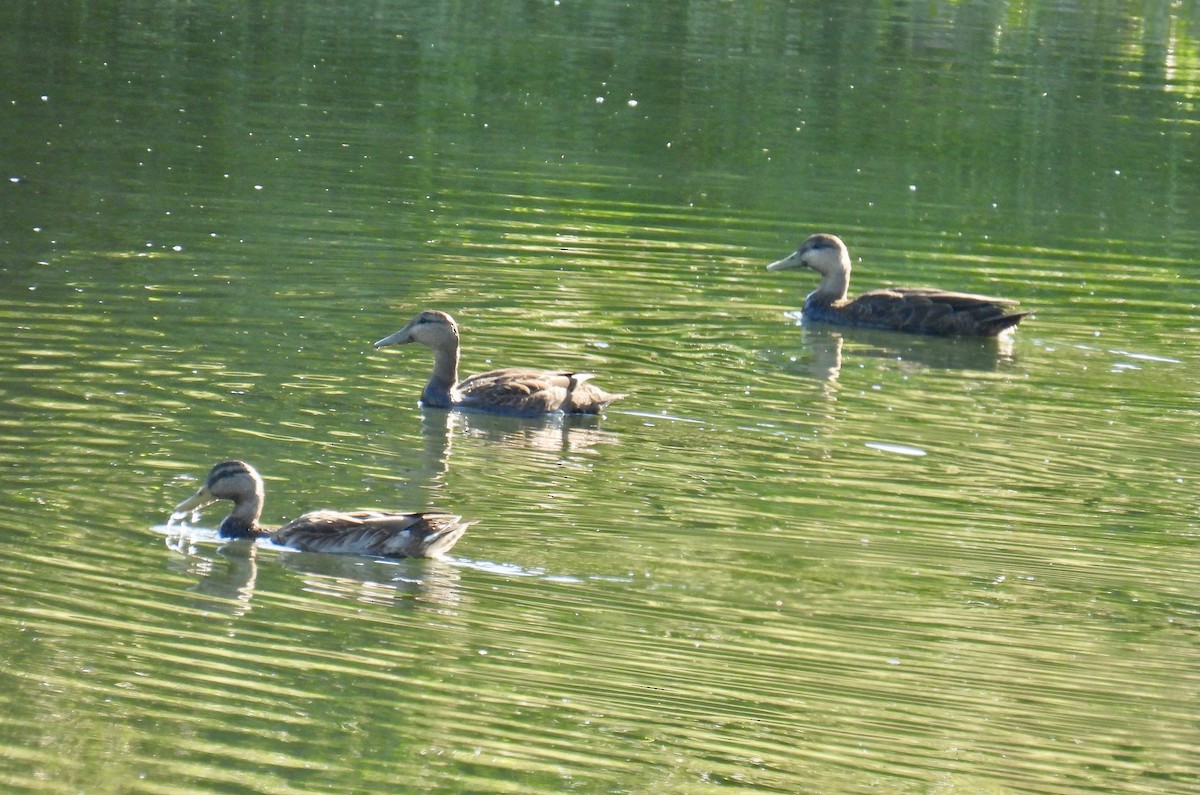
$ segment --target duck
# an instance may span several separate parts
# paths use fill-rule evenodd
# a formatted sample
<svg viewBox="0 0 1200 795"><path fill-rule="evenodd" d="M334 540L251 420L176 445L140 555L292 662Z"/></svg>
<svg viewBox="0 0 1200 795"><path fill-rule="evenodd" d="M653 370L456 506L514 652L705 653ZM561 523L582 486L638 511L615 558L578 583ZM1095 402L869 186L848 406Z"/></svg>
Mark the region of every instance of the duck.
<svg viewBox="0 0 1200 795"><path fill-rule="evenodd" d="M994 337L1016 327L1031 311L1009 311L1019 303L1013 300L923 287L890 287L866 292L853 299L847 298L851 269L849 252L843 241L835 235L822 233L809 236L791 255L767 265L768 272L807 267L817 272L821 278L818 288L806 297L803 307L803 317L808 320L826 323L933 335Z"/></svg>
<svg viewBox="0 0 1200 795"><path fill-rule="evenodd" d="M229 540L266 539L277 545L301 551L365 555L394 558L441 557L452 548L474 521L463 521L460 516L437 511L416 513L376 510L345 511L319 510L306 513L278 528L259 526L264 497L264 484L260 475L252 466L241 460L229 460L213 465L199 491L173 508L172 520L179 519L187 512L200 509L218 500L231 500L234 508L219 526L219 537Z"/></svg>
<svg viewBox="0 0 1200 795"><path fill-rule="evenodd" d="M530 417L555 413L570 414L599 414L613 401L624 398L626 394L611 394L588 382L595 374L566 371L547 371L517 368L496 369L458 381L460 334L455 320L447 313L437 310L424 310L411 319L403 328L375 342L375 349L418 342L434 351L434 370L421 395L421 405L434 408L475 410L515 416Z"/></svg>

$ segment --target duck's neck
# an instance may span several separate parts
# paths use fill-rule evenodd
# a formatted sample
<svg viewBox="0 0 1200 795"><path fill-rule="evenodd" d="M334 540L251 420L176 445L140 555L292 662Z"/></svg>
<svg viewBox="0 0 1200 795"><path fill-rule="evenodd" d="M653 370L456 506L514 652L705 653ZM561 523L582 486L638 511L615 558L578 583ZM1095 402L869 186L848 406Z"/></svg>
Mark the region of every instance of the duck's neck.
<svg viewBox="0 0 1200 795"><path fill-rule="evenodd" d="M808 295L805 302L806 305L827 306L843 303L847 300L850 272L849 263L844 261L842 269L823 275L817 289Z"/></svg>
<svg viewBox="0 0 1200 795"><path fill-rule="evenodd" d="M262 503L261 497L256 497L235 503L233 510L222 522L219 528L219 534L221 538L232 539L256 538L264 535L264 531L258 526L258 520L261 513Z"/></svg>
<svg viewBox="0 0 1200 795"><path fill-rule="evenodd" d="M424 388L421 398L423 403L428 406L438 408L448 408L452 405L454 397L454 388L457 383L458 375L459 347L456 345L451 348L434 349L434 367L433 374Z"/></svg>

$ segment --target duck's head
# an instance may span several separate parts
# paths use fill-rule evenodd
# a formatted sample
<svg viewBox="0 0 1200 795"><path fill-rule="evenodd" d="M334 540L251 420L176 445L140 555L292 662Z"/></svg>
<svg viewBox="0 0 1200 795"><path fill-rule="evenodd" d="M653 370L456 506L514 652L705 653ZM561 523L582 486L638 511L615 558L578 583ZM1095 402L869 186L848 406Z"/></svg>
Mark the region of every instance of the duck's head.
<svg viewBox="0 0 1200 795"><path fill-rule="evenodd" d="M851 263L847 248L841 239L834 235L821 233L810 236L790 255L767 266L767 271L778 271L803 267L807 267L824 276L837 275L849 275Z"/></svg>
<svg viewBox="0 0 1200 795"><path fill-rule="evenodd" d="M221 534L226 537L236 537L249 531L258 519L264 498L264 487L262 479L254 468L240 460L230 460L215 465L209 472L205 482L196 493L176 506L173 511L172 518L180 517L190 511L198 510L218 500L231 500L234 504L234 510L221 526Z"/></svg>
<svg viewBox="0 0 1200 795"><path fill-rule="evenodd" d="M426 310L419 313L402 328L394 333L373 343L376 349L394 345L413 343L419 343L435 349L451 347L457 348L459 340L458 328L453 318L445 312L434 310Z"/></svg>

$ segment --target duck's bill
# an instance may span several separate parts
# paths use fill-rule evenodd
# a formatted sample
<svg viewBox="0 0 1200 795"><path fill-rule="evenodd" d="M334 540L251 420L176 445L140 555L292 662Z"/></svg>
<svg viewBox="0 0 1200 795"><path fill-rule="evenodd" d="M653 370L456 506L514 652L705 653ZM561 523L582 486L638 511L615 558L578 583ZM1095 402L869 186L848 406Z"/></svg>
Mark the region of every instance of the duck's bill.
<svg viewBox="0 0 1200 795"><path fill-rule="evenodd" d="M405 344L411 341L408 335L408 328L406 327L386 337L379 340L374 343L374 348L380 348L393 345Z"/></svg>
<svg viewBox="0 0 1200 795"><path fill-rule="evenodd" d="M798 251L786 257L771 263L765 267L767 271L777 271L801 267L803 266L800 256Z"/></svg>
<svg viewBox="0 0 1200 795"><path fill-rule="evenodd" d="M206 487L201 487L196 493L176 506L172 512L173 516L202 508L216 501L217 498L213 496Z"/></svg>

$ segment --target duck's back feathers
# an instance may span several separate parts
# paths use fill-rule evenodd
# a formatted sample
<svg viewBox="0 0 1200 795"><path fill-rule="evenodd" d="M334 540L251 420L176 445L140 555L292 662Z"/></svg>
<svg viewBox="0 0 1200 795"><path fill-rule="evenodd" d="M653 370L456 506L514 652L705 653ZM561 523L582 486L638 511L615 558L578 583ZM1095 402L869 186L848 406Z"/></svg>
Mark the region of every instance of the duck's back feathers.
<svg viewBox="0 0 1200 795"><path fill-rule="evenodd" d="M458 399L455 404L461 408L486 410L513 415L528 416L560 411L570 392L572 374L565 372L542 371L517 368L504 368L470 376L457 385Z"/></svg>
<svg viewBox="0 0 1200 795"><path fill-rule="evenodd" d="M564 371L544 371L515 368L504 368L471 376L457 385L458 399L454 405L467 409L477 409L519 416L533 416L561 411L565 413L599 413L608 403L625 396L610 394L587 382L593 374Z"/></svg>
<svg viewBox="0 0 1200 795"><path fill-rule="evenodd" d="M815 302L806 303L805 312L810 319L841 324L937 335L959 335L994 336L1018 324L1029 312L1009 312L1009 308L1017 305L1017 301L931 288L888 288L867 292L850 301L823 306Z"/></svg>
<svg viewBox="0 0 1200 795"><path fill-rule="evenodd" d="M441 512L408 513L374 510L346 512L320 510L304 514L269 534L269 538L274 543L303 551L369 555L392 557L437 557L446 553L455 544L472 522L463 522L460 516Z"/></svg>

